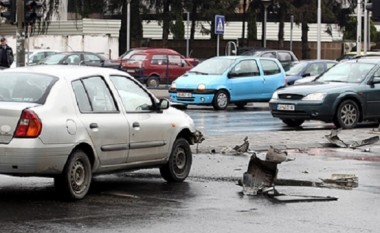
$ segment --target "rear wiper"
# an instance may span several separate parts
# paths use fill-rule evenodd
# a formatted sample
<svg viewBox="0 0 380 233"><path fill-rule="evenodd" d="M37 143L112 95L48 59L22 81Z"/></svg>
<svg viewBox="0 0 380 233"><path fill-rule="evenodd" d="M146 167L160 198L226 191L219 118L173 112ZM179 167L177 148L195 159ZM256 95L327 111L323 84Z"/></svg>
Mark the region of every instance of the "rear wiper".
<svg viewBox="0 0 380 233"><path fill-rule="evenodd" d="M194 73L202 75L208 75L208 73L197 71L187 71L190 73Z"/></svg>

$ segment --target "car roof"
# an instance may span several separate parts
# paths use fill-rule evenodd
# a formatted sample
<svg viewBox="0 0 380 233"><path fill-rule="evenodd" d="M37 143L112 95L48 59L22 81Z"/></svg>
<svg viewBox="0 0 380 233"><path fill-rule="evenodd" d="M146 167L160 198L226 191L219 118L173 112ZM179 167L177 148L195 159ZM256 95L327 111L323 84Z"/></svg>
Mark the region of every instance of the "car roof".
<svg viewBox="0 0 380 233"><path fill-rule="evenodd" d="M19 67L8 69L2 70L1 73L8 72L23 72L49 75L57 77L61 79L63 78L69 80L74 80L81 77L92 75L97 75L106 76L110 74L119 75L129 76L127 73L116 69L101 67L84 66L72 65L40 65L36 66L31 66Z"/></svg>
<svg viewBox="0 0 380 233"><path fill-rule="evenodd" d="M345 63L367 63L380 64L380 57L365 57L367 58L361 57L363 58L359 58L351 59L343 61Z"/></svg>

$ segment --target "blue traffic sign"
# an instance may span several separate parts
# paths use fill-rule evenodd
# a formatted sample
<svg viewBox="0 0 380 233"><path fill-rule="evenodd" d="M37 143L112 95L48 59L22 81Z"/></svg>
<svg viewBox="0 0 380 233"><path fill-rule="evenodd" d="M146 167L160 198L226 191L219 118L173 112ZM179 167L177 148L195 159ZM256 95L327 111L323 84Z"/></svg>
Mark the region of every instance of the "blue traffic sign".
<svg viewBox="0 0 380 233"><path fill-rule="evenodd" d="M223 35L224 33L225 17L222 15L215 15L215 34L219 35L219 34Z"/></svg>

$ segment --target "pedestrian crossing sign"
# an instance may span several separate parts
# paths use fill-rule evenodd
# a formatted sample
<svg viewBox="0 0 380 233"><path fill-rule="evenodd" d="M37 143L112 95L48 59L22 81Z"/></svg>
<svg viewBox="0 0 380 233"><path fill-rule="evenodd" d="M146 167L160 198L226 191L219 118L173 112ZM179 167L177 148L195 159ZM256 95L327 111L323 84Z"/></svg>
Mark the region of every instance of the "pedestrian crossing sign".
<svg viewBox="0 0 380 233"><path fill-rule="evenodd" d="M215 18L215 34L219 35L220 34L224 35L224 31L225 19L223 15L216 15Z"/></svg>

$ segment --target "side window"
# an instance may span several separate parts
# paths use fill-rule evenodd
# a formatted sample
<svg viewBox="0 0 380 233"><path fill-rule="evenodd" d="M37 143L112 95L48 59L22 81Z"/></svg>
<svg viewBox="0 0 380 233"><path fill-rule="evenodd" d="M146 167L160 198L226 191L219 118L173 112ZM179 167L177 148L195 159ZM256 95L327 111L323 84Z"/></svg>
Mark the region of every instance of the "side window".
<svg viewBox="0 0 380 233"><path fill-rule="evenodd" d="M167 59L168 61L168 59L167 55L153 55L151 60L151 64L156 65L167 65L168 63Z"/></svg>
<svg viewBox="0 0 380 233"><path fill-rule="evenodd" d="M124 107L127 112L134 112L149 111L153 109L153 103L148 93L147 93L138 85L133 81L127 77L123 76L111 76L111 80L117 90L120 97L122 101Z"/></svg>
<svg viewBox="0 0 380 233"><path fill-rule="evenodd" d="M177 55L170 55L168 56L169 64L172 65L181 66L181 57Z"/></svg>
<svg viewBox="0 0 380 233"><path fill-rule="evenodd" d="M311 64L307 69L305 72L305 73L309 73L312 76L318 75L322 73L324 71L324 67L322 63L314 63L316 64Z"/></svg>
<svg viewBox="0 0 380 233"><path fill-rule="evenodd" d="M84 63L89 64L100 64L101 62L101 60L96 56L92 54L84 54Z"/></svg>
<svg viewBox="0 0 380 233"><path fill-rule="evenodd" d="M293 60L291 55L289 53L285 52L278 52L278 60L281 62L286 62L291 61Z"/></svg>
<svg viewBox="0 0 380 233"><path fill-rule="evenodd" d="M232 72L236 74L237 77L257 76L261 74L260 73L258 67L258 66L255 60L244 60L246 61L242 61L236 65L232 71Z"/></svg>
<svg viewBox="0 0 380 233"><path fill-rule="evenodd" d="M110 112L116 112L117 108L114 100L107 85L101 77L89 77L91 78L86 78L76 81L72 83L73 88L79 108L81 112L99 112L103 113Z"/></svg>
<svg viewBox="0 0 380 233"><path fill-rule="evenodd" d="M272 75L277 74L281 72L281 70L277 63L275 61L269 60L260 60L261 65L264 73L264 75Z"/></svg>
<svg viewBox="0 0 380 233"><path fill-rule="evenodd" d="M267 52L265 53L264 53L260 56L263 57L276 58L276 54L273 52Z"/></svg>
<svg viewBox="0 0 380 233"><path fill-rule="evenodd" d="M70 64L73 65L79 65L80 63L80 55L78 54L74 54L76 55L71 55L66 58L65 61L66 63L70 65Z"/></svg>
<svg viewBox="0 0 380 233"><path fill-rule="evenodd" d="M337 63L328 63L326 64L327 68L328 69L329 69Z"/></svg>

